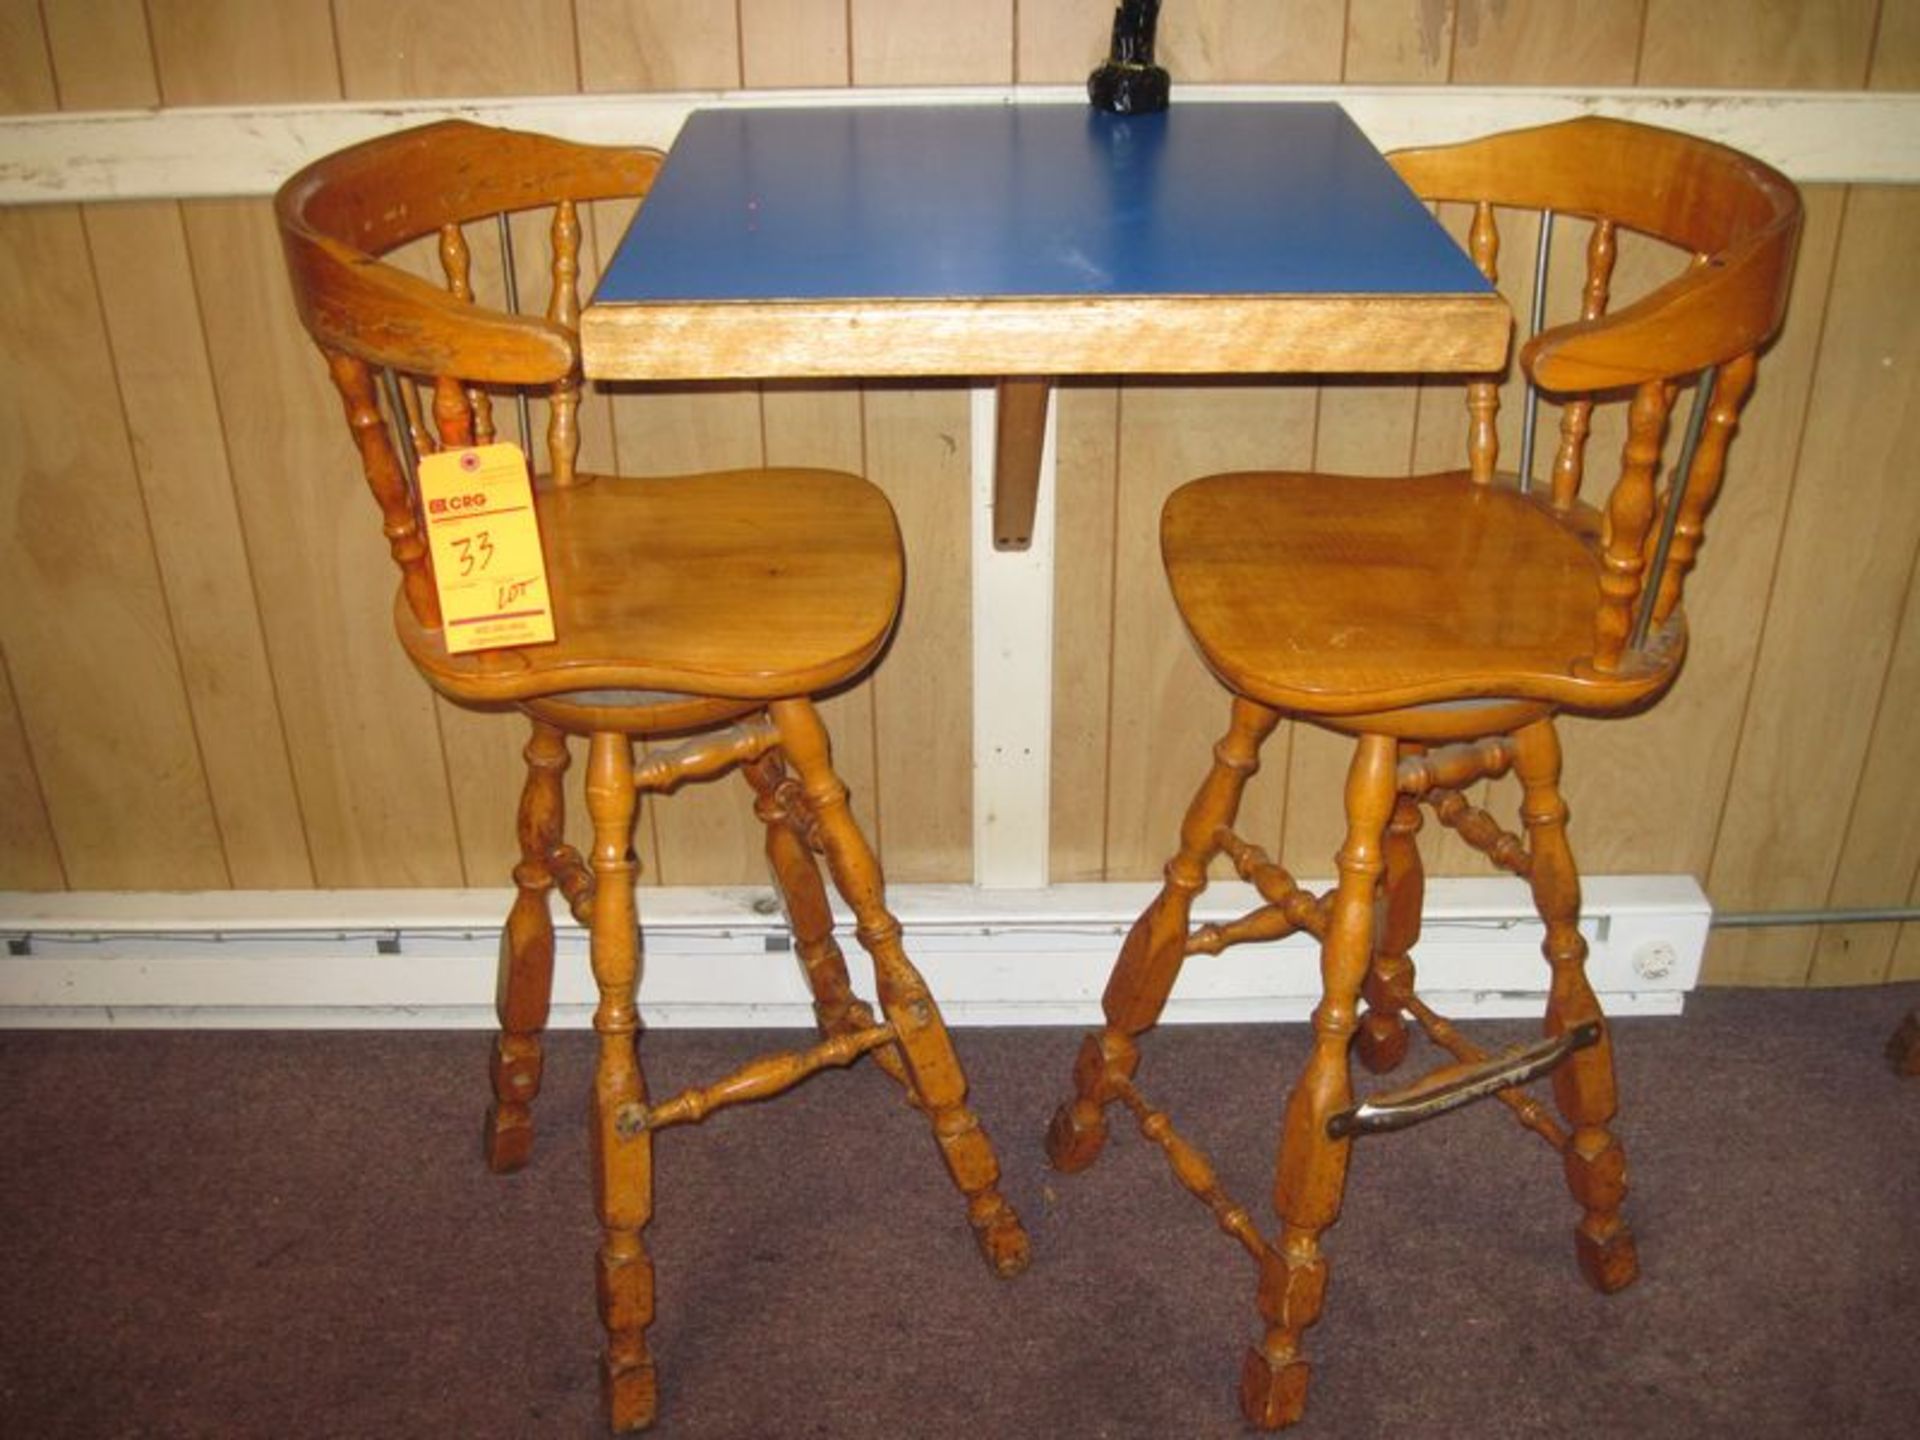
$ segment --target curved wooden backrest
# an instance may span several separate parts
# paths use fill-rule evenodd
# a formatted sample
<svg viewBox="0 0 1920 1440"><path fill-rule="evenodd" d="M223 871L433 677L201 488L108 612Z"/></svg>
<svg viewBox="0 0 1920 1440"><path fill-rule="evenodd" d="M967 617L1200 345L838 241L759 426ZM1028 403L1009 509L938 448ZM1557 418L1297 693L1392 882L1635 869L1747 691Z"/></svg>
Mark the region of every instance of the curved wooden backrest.
<svg viewBox="0 0 1920 1440"><path fill-rule="evenodd" d="M1627 436L1619 473L1602 508L1600 600L1591 667L1604 673L1652 663L1642 647L1662 644L1702 537L1704 521L1721 481L1727 447L1752 380L1758 351L1779 326L1786 304L1803 212L1796 187L1771 167L1728 147L1672 131L1612 119L1585 117L1448 146L1398 151L1389 157L1401 177L1424 199L1474 205L1469 251L1489 279L1496 279L1497 209L1531 210L1592 220L1579 316L1533 335L1520 350L1520 364L1532 383L1562 401L1560 439L1553 464L1551 505L1570 519L1577 508L1593 405L1610 397L1628 396ZM1649 235L1692 256L1683 273L1614 311L1608 307L1619 229ZM1487 484L1496 476L1498 383L1485 377L1468 384L1469 460L1474 479ZM1702 377L1676 479L1658 484L1669 411L1682 384L1696 375Z"/></svg>
<svg viewBox="0 0 1920 1440"><path fill-rule="evenodd" d="M646 195L662 160L657 150L583 146L539 135L449 120L365 142L316 161L291 177L276 194L275 209L301 318L319 345L359 355L371 363L419 374L453 373L474 380L508 384L544 384L567 374L577 361L577 341L569 326L474 305L381 261L400 245L469 221L556 204Z"/></svg>
<svg viewBox="0 0 1920 1440"><path fill-rule="evenodd" d="M447 121L364 142L310 164L284 183L274 207L300 317L327 360L414 617L430 629L440 625L411 470L400 454L493 440L491 387L540 387L549 404L548 457L556 484L571 483L577 446L580 202L646 195L662 161L656 150L579 145L544 136ZM551 284L544 315L525 315L483 304L474 296L466 223L547 207L553 210ZM446 286L442 289L388 261L393 250L436 235ZM433 430L424 424L415 385L431 385ZM388 405L384 412L376 371L386 371ZM502 269L513 270L510 249Z"/></svg>
<svg viewBox="0 0 1920 1440"><path fill-rule="evenodd" d="M1759 347L1777 328L1784 308L1803 211L1796 187L1778 172L1738 150L1679 133L1619 120L1588 117L1450 146L1394 152L1389 160L1421 197L1585 216L1659 238L1702 257L1696 268L1615 313L1555 327L1529 340L1521 362L1543 389L1559 392L1605 389L1689 373Z"/></svg>

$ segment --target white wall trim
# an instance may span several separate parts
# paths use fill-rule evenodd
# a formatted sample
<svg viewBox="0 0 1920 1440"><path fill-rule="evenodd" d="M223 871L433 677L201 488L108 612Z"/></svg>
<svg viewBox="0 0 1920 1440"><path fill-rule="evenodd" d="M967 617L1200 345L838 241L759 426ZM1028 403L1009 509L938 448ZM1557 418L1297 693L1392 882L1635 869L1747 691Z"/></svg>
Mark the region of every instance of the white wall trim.
<svg viewBox="0 0 1920 1440"><path fill-rule="evenodd" d="M668 146L692 107L897 103L1085 103L1077 86L670 92L628 95L576 95L29 114L0 117L0 204L266 195L304 162L359 140L447 116L547 132L586 141ZM1673 127L1732 144L1769 161L1800 182L1920 182L1920 94L1895 92L1568 90L1511 87L1180 85L1174 103L1231 98L1338 100L1381 148L1456 139L1593 112Z"/></svg>
<svg viewBox="0 0 1920 1440"><path fill-rule="evenodd" d="M499 926L509 891L398 891L0 894L0 1028L490 1028ZM1059 885L1045 891L899 885L890 893L913 953L955 1025L1090 1024L1118 941L1155 888L1144 884ZM771 890L646 888L640 893L646 942L641 1012L651 1027L785 1027L811 1024L807 997ZM1460 1016L1539 1015L1546 976L1539 925L1520 881L1495 878L1431 881L1417 960L1429 1003ZM1584 881L1590 976L1610 1014L1677 1014L1697 980L1711 908L1688 876L1601 876ZM1313 941L1297 938L1189 961L1166 1017L1171 1022L1304 1021L1318 991L1318 957ZM593 1001L584 934L570 919L558 927L554 1026L584 1027ZM1196 915L1222 919L1255 903L1250 888L1235 883L1210 888ZM870 967L846 938L856 990L871 998Z"/></svg>

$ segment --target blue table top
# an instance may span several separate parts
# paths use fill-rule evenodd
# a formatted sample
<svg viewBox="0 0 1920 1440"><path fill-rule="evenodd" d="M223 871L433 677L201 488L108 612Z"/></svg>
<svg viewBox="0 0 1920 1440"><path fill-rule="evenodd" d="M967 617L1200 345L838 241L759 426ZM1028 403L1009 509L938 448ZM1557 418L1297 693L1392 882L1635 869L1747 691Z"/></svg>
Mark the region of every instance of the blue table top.
<svg viewBox="0 0 1920 1440"><path fill-rule="evenodd" d="M1488 294L1491 287L1338 106L1330 103L1176 104L1161 115L1122 118L1077 105L779 108L697 111L689 118L652 191L599 284L596 303L1043 296L1321 294Z"/></svg>

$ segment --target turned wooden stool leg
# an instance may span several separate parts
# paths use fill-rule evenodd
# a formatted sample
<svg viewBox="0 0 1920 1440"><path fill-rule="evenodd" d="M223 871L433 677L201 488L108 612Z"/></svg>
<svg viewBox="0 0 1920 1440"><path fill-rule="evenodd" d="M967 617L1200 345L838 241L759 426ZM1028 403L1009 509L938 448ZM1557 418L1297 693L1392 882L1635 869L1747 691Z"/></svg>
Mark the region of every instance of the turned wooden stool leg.
<svg viewBox="0 0 1920 1440"><path fill-rule="evenodd" d="M1522 814L1533 856L1531 880L1534 901L1548 932L1542 949L1552 969L1545 1029L1552 1036L1593 1020L1602 1026L1600 1042L1573 1053L1553 1074L1556 1104L1573 1129L1563 1159L1569 1188L1585 1214L1575 1232L1577 1257L1583 1274L1596 1289L1609 1293L1630 1284L1638 1272L1634 1238L1619 1212L1627 1190L1627 1167L1623 1149L1607 1127L1617 1108L1610 1033L1584 970L1587 946L1577 927L1581 901L1578 875L1566 834L1567 809L1558 787L1562 754L1552 721L1541 721L1516 733L1515 769L1523 788Z"/></svg>
<svg viewBox="0 0 1920 1440"><path fill-rule="evenodd" d="M1258 1302L1269 1327L1261 1344L1250 1349L1244 1358L1240 1391L1243 1414L1253 1425L1271 1429L1295 1423L1303 1412L1310 1368L1301 1351L1303 1332L1318 1318L1325 1296L1328 1268L1318 1245L1321 1232L1336 1221L1342 1201L1351 1142L1328 1135L1327 1119L1351 1103L1348 1049L1357 1024L1357 1002L1373 951L1373 918L1376 884L1384 867L1382 836L1396 802L1396 744L1390 736L1362 736L1346 782L1347 836L1337 859L1339 877L1322 951L1323 998L1314 1012L1314 1050L1287 1103L1274 1196L1283 1227L1272 1257L1262 1267Z"/></svg>
<svg viewBox="0 0 1920 1440"><path fill-rule="evenodd" d="M1409 1031L1400 1011L1405 997L1412 992L1415 971L1409 954L1418 940L1424 896L1424 872L1416 838L1423 819L1419 801L1414 796L1399 796L1383 840L1385 870L1381 888L1375 950L1363 990L1366 1008L1354 1041L1355 1054L1372 1073L1387 1074L1403 1061L1409 1049Z"/></svg>
<svg viewBox="0 0 1920 1440"><path fill-rule="evenodd" d="M564 807L562 777L570 761L565 738L559 728L534 720L531 738L523 752L527 770L518 813L518 838L521 857L513 872L517 893L502 933L496 1000L500 1029L489 1066L495 1102L486 1113L482 1150L489 1168L499 1173L517 1170L529 1161L534 1136L530 1106L539 1092L543 1061L540 1037L548 1018L555 943L548 896L555 882L550 857L562 840Z"/></svg>
<svg viewBox="0 0 1920 1440"><path fill-rule="evenodd" d="M608 1339L602 1374L610 1423L616 1431L639 1430L653 1421L657 1400L654 1368L644 1334L653 1317L653 1274L641 1237L652 1211L651 1131L623 1123L647 1098L636 1047L637 926L634 889L637 867L630 845L638 797L633 782L632 742L626 735L602 732L592 736L586 799L593 824L592 865L596 879L591 926L591 960L599 997L593 1023L599 1037L591 1116L597 1209L603 1233L599 1254L598 1299Z"/></svg>
<svg viewBox="0 0 1920 1440"><path fill-rule="evenodd" d="M1015 1213L998 1191L999 1167L990 1140L965 1102L966 1081L936 1003L902 947L899 921L885 908L883 874L847 806L847 792L831 765L826 733L810 701L798 699L773 703L769 711L780 732L782 749L797 771L808 806L815 817L832 880L855 913L857 936L873 960L880 1004L897 1037L895 1043L955 1184L967 1199L969 1220L985 1257L1000 1275L1014 1275L1027 1267L1029 1242Z"/></svg>
<svg viewBox="0 0 1920 1440"><path fill-rule="evenodd" d="M1130 928L1103 994L1104 1030L1085 1038L1073 1070L1075 1097L1058 1108L1049 1125L1045 1146L1051 1165L1067 1173L1084 1169L1098 1156L1107 1136L1104 1108L1115 1097L1114 1080L1131 1078L1138 1061L1137 1038L1156 1024L1184 962L1192 902L1206 887L1208 866L1221 847L1221 834L1233 825L1245 787L1258 768L1260 749L1279 721L1278 713L1243 697L1234 698L1229 732L1214 746L1212 767L1194 796L1181 827L1178 851L1165 867L1163 889Z"/></svg>
<svg viewBox="0 0 1920 1440"><path fill-rule="evenodd" d="M771 751L742 768L756 795L755 810L766 829L766 854L773 877L782 894L797 953L813 997L817 1026L826 1037L868 1029L875 1023L870 1007L853 993L843 952L833 935L833 917L823 881L808 842L802 836L808 813L797 783L789 777L777 753ZM887 1047L871 1052L876 1062L912 1093L911 1085L895 1048Z"/></svg>

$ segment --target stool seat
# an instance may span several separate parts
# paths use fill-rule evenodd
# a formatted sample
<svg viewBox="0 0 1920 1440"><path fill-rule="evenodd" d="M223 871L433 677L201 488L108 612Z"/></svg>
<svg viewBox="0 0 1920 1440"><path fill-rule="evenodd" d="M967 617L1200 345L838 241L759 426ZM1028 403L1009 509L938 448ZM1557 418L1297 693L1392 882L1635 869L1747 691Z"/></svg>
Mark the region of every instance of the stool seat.
<svg viewBox="0 0 1920 1440"><path fill-rule="evenodd" d="M1275 471L1212 475L1183 485L1165 503L1161 529L1162 556L1178 610L1209 667L1232 689L1273 706L1307 715L1350 716L1478 696L1550 701L1590 710L1616 710L1641 701L1671 680L1684 647L1680 616L1656 662L1601 676L1576 664L1592 652L1601 565L1589 540L1600 524L1590 509L1559 518L1546 503L1501 484L1476 484L1465 469L1412 477L1386 478Z"/></svg>
<svg viewBox="0 0 1920 1440"><path fill-rule="evenodd" d="M539 514L553 597L557 640L546 645L450 656L441 630L423 627L400 595L394 611L401 644L433 685L451 697L472 703L520 701L585 690L663 691L706 697L764 700L831 689L863 671L886 641L898 612L903 579L899 534L891 508L878 487L847 473L813 469L758 469L661 478L580 476L569 486L538 485Z"/></svg>

